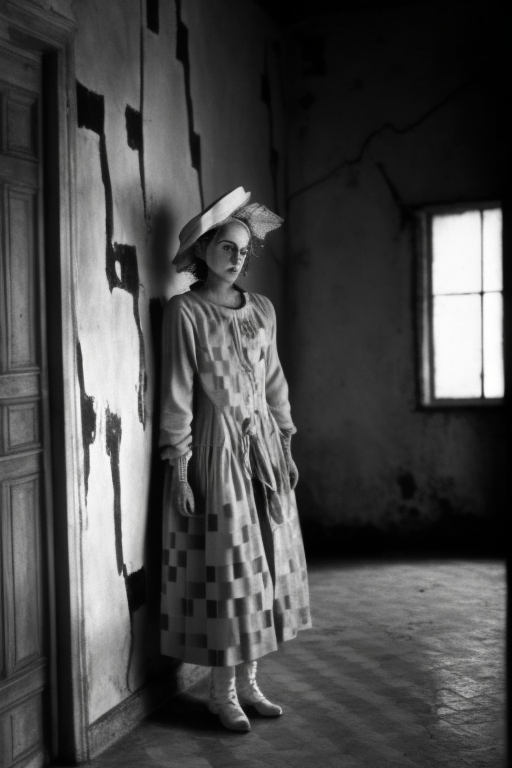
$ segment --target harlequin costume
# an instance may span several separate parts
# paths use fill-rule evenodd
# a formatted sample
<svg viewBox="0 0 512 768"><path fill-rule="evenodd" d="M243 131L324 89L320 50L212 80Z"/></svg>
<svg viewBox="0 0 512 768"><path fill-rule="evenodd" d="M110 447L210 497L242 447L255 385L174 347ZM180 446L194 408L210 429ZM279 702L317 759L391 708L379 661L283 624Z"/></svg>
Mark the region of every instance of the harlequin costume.
<svg viewBox="0 0 512 768"><path fill-rule="evenodd" d="M170 465L167 470L164 494L163 571L161 605L161 653L192 663L221 669L253 661L277 649L278 643L295 637L298 631L311 626L305 557L295 499L289 480L289 436L296 431L289 412L288 389L276 349L276 317L271 301L261 295L242 291L243 303L237 310L213 304L194 289L172 298L165 308L163 334L162 407L160 441L163 457L173 462L192 451L187 477L195 499L195 515L184 517L173 506ZM247 206L248 194L239 187L190 222L180 235L181 246L175 261L181 270L193 259L193 244L203 232L237 216L260 238L280 220L260 205Z"/></svg>

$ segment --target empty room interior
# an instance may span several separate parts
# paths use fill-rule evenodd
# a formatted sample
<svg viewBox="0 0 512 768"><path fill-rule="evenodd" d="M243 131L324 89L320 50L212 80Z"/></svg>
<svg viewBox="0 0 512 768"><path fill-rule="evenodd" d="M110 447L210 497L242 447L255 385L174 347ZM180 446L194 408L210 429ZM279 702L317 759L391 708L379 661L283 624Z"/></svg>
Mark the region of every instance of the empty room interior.
<svg viewBox="0 0 512 768"><path fill-rule="evenodd" d="M499 4L437 0L0 0L0 239L0 765L4 768L87 765L91 768L233 768L330 766L344 768L501 768L507 764L506 643L508 476L504 433L509 371L507 323L510 155L507 145L505 27ZM188 221L239 187L285 222L266 236L239 281L242 306L275 307L274 333L296 433L282 442L287 486L304 545L311 620L303 632L283 631L268 654L248 650L242 663L258 658L258 684L283 715L269 718L253 708L244 734L226 728L208 704L216 661L195 663L211 641L195 633L195 651L180 658L160 648L162 628L181 636L197 621L212 585L198 582L187 593L179 625L161 610L161 599L218 529L210 509L190 523L189 550L174 554L165 529L170 471L160 434L166 373L168 301L189 291L195 277L172 264ZM280 550L285 523L272 512L273 488L264 496L273 546L260 537L260 564L271 573L253 604L270 596L278 613L280 581L269 555L286 560L290 584L297 565ZM231 621L245 626L242 584L248 582L240 547L233 546ZM196 328L198 360L210 343ZM243 444L249 453L256 439L247 427ZM229 346L214 360L228 370ZM294 497L291 468L299 469ZM212 394L212 412L223 408ZM213 390L225 385L213 375Z"/></svg>

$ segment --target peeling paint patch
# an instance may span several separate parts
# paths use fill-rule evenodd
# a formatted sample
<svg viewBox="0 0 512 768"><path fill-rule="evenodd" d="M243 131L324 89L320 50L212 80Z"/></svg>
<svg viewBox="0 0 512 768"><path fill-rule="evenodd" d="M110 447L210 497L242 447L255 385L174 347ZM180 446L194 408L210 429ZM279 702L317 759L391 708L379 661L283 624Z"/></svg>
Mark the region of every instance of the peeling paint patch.
<svg viewBox="0 0 512 768"><path fill-rule="evenodd" d="M127 136L127 143L130 148L138 153L139 163L139 170L141 182L141 192L143 201L144 215L147 230L149 227L149 223L147 209L147 202L145 176L144 157L143 130L143 124L141 112L127 105L125 111L125 117ZM141 64L141 80L143 76L143 67ZM141 50L141 57L143 57L143 50Z"/></svg>
<svg viewBox="0 0 512 768"><path fill-rule="evenodd" d="M181 13L181 0L175 0L177 24L176 58L182 63L184 72L185 90L187 112L189 131L189 142L192 167L197 171L201 205L204 209L204 200L202 176L201 161L201 138L199 134L195 132L194 127L193 102L192 98L190 76L190 62L188 40L188 29L182 20Z"/></svg>
<svg viewBox="0 0 512 768"><path fill-rule="evenodd" d="M138 401L138 411L139 421L145 426L146 415L145 406L145 396L147 389L147 376L145 358L145 344L141 324L139 308L139 289L140 285L138 271L137 255L135 246L123 244L114 243L108 255L106 270L110 291L117 287L131 294L133 301L133 312L139 338L139 368Z"/></svg>
<svg viewBox="0 0 512 768"><path fill-rule="evenodd" d="M82 352L80 342L77 340L77 371L80 393L82 438L84 457L84 472L85 494L87 501L88 489L88 483L90 471L90 447L94 441L96 436L96 414L94 406L94 398L86 393L85 388Z"/></svg>
<svg viewBox="0 0 512 768"><path fill-rule="evenodd" d="M117 568L119 576L124 572L122 532L120 467L119 464L121 439L122 435L121 418L107 407L106 414L106 450L107 454L110 458L112 481L114 496L113 508L114 520L115 545Z"/></svg>
<svg viewBox="0 0 512 768"><path fill-rule="evenodd" d="M78 127L84 127L95 132L100 136L104 130L104 100L103 96L88 89L77 81L77 117Z"/></svg>
<svg viewBox="0 0 512 768"><path fill-rule="evenodd" d="M113 197L104 126L105 112L103 96L88 89L77 81L77 106L78 126L91 130L98 135L101 173L105 196L106 265L106 273L110 291L116 288L125 290L133 296L133 313L139 339L139 382L137 392L139 420L145 429L146 417L145 397L147 389L147 377L145 357L145 344L141 324L139 308L139 290L140 286L136 248L132 245L114 243L113 238ZM137 127L137 117L130 115L129 119L130 125L129 142L142 142L142 117L139 131ZM116 264L120 269L120 277L116 270ZM139 156L143 155L141 149ZM131 111L136 114L136 110Z"/></svg>
<svg viewBox="0 0 512 768"><path fill-rule="evenodd" d="M127 135L128 146L133 150L140 152L142 148L142 122L141 113L130 106L126 105L125 115Z"/></svg>
<svg viewBox="0 0 512 768"><path fill-rule="evenodd" d="M128 574L126 570L126 566L123 566L123 573L124 577L130 616L143 605L146 603L146 574L144 566L138 570Z"/></svg>
<svg viewBox="0 0 512 768"><path fill-rule="evenodd" d="M148 29L156 34L159 34L159 0L146 0L146 24Z"/></svg>
<svg viewBox="0 0 512 768"><path fill-rule="evenodd" d="M269 136L269 162L274 194L274 210L279 213L277 182L279 163L279 153L274 144L274 120L268 58L269 58L269 47L267 43L265 50L265 60L264 71L261 77L261 98L267 109L268 116Z"/></svg>

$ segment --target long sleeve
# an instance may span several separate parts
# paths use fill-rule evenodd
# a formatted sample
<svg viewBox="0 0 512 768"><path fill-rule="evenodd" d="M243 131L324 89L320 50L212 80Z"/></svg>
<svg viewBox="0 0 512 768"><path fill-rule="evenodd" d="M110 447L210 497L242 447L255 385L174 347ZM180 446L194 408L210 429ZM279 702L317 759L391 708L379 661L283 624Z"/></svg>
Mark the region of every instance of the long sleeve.
<svg viewBox="0 0 512 768"><path fill-rule="evenodd" d="M276 340L276 317L275 310L271 302L267 299L265 303L265 307L268 312L271 325L271 339L267 350L266 369L266 397L267 403L280 429L295 433L296 429L292 421L288 396L288 386L278 356Z"/></svg>
<svg viewBox="0 0 512 768"><path fill-rule="evenodd" d="M195 345L192 321L186 309L180 300L180 296L176 296L169 301L165 309L163 323L162 346L161 418L159 444L161 448L165 448L165 458L171 459L187 453L191 446L192 440L193 392L195 366Z"/></svg>

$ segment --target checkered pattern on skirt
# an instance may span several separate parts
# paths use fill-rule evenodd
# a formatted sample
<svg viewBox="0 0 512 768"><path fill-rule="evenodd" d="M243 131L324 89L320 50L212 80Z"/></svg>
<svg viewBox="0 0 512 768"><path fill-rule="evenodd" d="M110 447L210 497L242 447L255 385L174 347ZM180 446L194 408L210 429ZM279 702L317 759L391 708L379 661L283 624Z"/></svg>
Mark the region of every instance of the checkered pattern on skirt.
<svg viewBox="0 0 512 768"><path fill-rule="evenodd" d="M277 643L295 637L299 629L311 627L305 557L294 494L287 482L277 482L285 466L279 429L294 429L289 413L288 392L275 347L275 315L270 301L255 294L246 294L245 306L236 311L213 305L192 292L170 300L164 319L163 411L160 442L166 456L180 456L191 447L194 454L189 466L189 481L194 493L196 513L192 519L179 515L172 505L172 469L168 467L165 485L161 619L162 653L189 662L209 666L225 666L256 659L277 648ZM259 479L251 476L244 433L248 430L257 442L266 468L267 493L254 493ZM268 498L278 492L283 521L278 523L269 515ZM262 525L271 530L272 546L263 546Z"/></svg>

